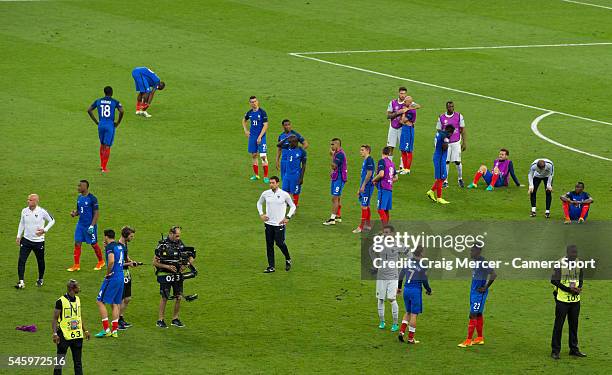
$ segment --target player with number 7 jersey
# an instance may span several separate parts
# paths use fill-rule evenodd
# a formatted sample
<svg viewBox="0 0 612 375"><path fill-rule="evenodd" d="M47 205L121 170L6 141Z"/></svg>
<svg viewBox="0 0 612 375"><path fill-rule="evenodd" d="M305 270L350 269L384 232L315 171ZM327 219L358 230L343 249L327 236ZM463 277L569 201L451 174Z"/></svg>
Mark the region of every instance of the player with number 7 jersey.
<svg viewBox="0 0 612 375"><path fill-rule="evenodd" d="M124 114L124 110L120 102L113 98L113 88L107 85L104 89L105 96L94 101L90 106L87 111L92 120L98 127L98 132L100 143L100 151L99 149L101 171L104 173L108 172L107 165L110 155L110 149L114 142L115 130L121 122ZM119 118L115 123L115 110L119 111ZM96 119L93 112L96 108L98 112L98 119Z"/></svg>

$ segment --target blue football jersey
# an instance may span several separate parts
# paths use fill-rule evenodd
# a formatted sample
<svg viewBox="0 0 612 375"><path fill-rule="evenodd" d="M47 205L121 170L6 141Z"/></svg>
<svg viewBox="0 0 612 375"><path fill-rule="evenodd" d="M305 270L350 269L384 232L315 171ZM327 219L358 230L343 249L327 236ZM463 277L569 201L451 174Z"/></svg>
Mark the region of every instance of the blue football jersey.
<svg viewBox="0 0 612 375"><path fill-rule="evenodd" d="M137 72L145 78L150 86L151 87L155 87L159 84L161 80L160 80L159 76L147 67L138 67L134 69L134 72Z"/></svg>
<svg viewBox="0 0 612 375"><path fill-rule="evenodd" d="M250 125L250 137L258 138L263 128L263 124L268 122L268 117L266 112L260 107L257 111L249 110L245 115L244 119L249 121Z"/></svg>
<svg viewBox="0 0 612 375"><path fill-rule="evenodd" d="M439 130L436 134L434 141L434 145L435 147L434 151L434 155L446 155L448 151L443 149L443 145L449 143L448 139L449 135L445 131Z"/></svg>
<svg viewBox="0 0 612 375"><path fill-rule="evenodd" d="M79 195L77 202L77 210L79 217L78 224L85 226L90 226L92 222L93 218L94 212L99 209L98 202L97 198L93 194L89 193L87 196Z"/></svg>
<svg viewBox="0 0 612 375"><path fill-rule="evenodd" d="M374 160L371 156L368 156L363 162L362 166L360 183L363 184L364 181L366 177L368 171L369 171L373 172L369 180L366 184L366 188L371 185L372 185L372 179L374 176L375 165Z"/></svg>
<svg viewBox="0 0 612 375"><path fill-rule="evenodd" d="M96 100L92 103L91 107L96 108L98 111L99 125L114 125L115 110L122 107L121 103L115 99L107 96Z"/></svg>
<svg viewBox="0 0 612 375"><path fill-rule="evenodd" d="M114 241L105 246L105 254L106 262L108 265L108 257L111 252L114 256L114 262L112 270L111 269L112 274L111 278L116 279L123 279L124 277L123 264L124 266L124 245Z"/></svg>
<svg viewBox="0 0 612 375"><path fill-rule="evenodd" d="M287 155L286 164L287 162L286 173L287 175L296 176L300 176L301 172L302 163L306 161L307 156L305 151L301 147L297 147L292 149L291 148L287 149Z"/></svg>
<svg viewBox="0 0 612 375"><path fill-rule="evenodd" d="M404 286L405 289L416 289L421 290L422 286L425 286L429 291L429 286L427 277L426 273L426 269L422 268L417 259L413 259L409 264L408 267L404 268L403 273L406 279Z"/></svg>
<svg viewBox="0 0 612 375"><path fill-rule="evenodd" d="M565 196L570 199L574 201L580 201L578 202L584 201L590 198L590 195L586 192L584 192L584 191L579 194L574 191L569 191L571 192L567 192Z"/></svg>
<svg viewBox="0 0 612 375"><path fill-rule="evenodd" d="M486 285L488 276L492 271L492 269L488 267L483 267L482 262L486 259L481 256L474 260L479 262L477 267L473 268L472 273L472 277L471 290L475 290Z"/></svg>

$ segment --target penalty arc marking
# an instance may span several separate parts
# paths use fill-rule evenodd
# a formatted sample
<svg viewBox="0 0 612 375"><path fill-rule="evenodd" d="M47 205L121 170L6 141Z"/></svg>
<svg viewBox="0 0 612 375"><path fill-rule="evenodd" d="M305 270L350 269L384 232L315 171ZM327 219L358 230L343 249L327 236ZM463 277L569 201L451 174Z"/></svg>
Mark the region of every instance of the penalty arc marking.
<svg viewBox="0 0 612 375"><path fill-rule="evenodd" d="M557 112L551 111L543 114L534 119L531 124L531 129L534 134L538 137L552 144L557 146L574 152L579 153L595 158L608 161L612 161L612 159L591 153L575 148L562 144L549 138L545 136L539 131L538 126L539 122L545 118L556 113Z"/></svg>

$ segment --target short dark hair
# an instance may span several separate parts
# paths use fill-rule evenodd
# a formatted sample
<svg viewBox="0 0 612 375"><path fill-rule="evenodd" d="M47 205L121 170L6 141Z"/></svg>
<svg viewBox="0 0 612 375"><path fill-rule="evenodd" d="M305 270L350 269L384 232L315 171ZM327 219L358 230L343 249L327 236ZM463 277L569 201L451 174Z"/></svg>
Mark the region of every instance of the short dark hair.
<svg viewBox="0 0 612 375"><path fill-rule="evenodd" d="M108 86L104 87L104 94L108 96L112 96L113 94L113 90L111 86Z"/></svg>
<svg viewBox="0 0 612 375"><path fill-rule="evenodd" d="M104 236L105 236L111 239L115 239L115 231L112 229L105 229L104 232Z"/></svg>
<svg viewBox="0 0 612 375"><path fill-rule="evenodd" d="M130 234L135 233L135 229L129 226L124 226L121 230L121 236L125 238L129 237Z"/></svg>
<svg viewBox="0 0 612 375"><path fill-rule="evenodd" d="M292 122L288 119L283 119L281 123L281 125L284 125L285 123L289 123Z"/></svg>
<svg viewBox="0 0 612 375"><path fill-rule="evenodd" d="M509 150L505 149L506 148L502 148L499 150L505 152L508 157L509 155Z"/></svg>
<svg viewBox="0 0 612 375"><path fill-rule="evenodd" d="M583 187L584 189L584 182L580 181L578 181L576 185L579 185Z"/></svg>
<svg viewBox="0 0 612 375"><path fill-rule="evenodd" d="M403 92L407 92L408 91L406 87L402 86L400 88L399 86L398 92L405 91Z"/></svg>
<svg viewBox="0 0 612 375"><path fill-rule="evenodd" d="M164 81L160 81L158 85L158 88L160 91L164 89L166 85Z"/></svg>
<svg viewBox="0 0 612 375"><path fill-rule="evenodd" d="M249 97L249 100L257 99L257 97L253 95Z"/></svg>
<svg viewBox="0 0 612 375"><path fill-rule="evenodd" d="M392 151L391 152L391 147L387 146L382 149L382 153L385 155L390 155Z"/></svg>
<svg viewBox="0 0 612 375"><path fill-rule="evenodd" d="M450 104L454 104L455 103L451 100L450 100L446 102L446 105Z"/></svg>
<svg viewBox="0 0 612 375"><path fill-rule="evenodd" d="M423 252L424 248L422 246L418 246L413 252L414 255L417 256L421 256Z"/></svg>
<svg viewBox="0 0 612 375"><path fill-rule="evenodd" d="M371 152L371 146L367 144L363 144L362 146L361 144L361 147L366 149L367 150L369 151L367 152Z"/></svg>
<svg viewBox="0 0 612 375"><path fill-rule="evenodd" d="M383 230L386 229L390 229L391 232L395 232L395 230L394 226L390 225L391 224L387 224L383 226Z"/></svg>
<svg viewBox="0 0 612 375"><path fill-rule="evenodd" d="M453 125L449 124L445 126L444 130L447 131L450 129L452 130L450 132L451 134L455 132L455 127Z"/></svg>
<svg viewBox="0 0 612 375"><path fill-rule="evenodd" d="M278 183L280 181L279 177L274 175L275 176L271 176L270 179L270 180L274 180Z"/></svg>
<svg viewBox="0 0 612 375"><path fill-rule="evenodd" d="M337 141L341 146L341 140L338 138L332 138L331 140L332 142Z"/></svg>
<svg viewBox="0 0 612 375"><path fill-rule="evenodd" d="M88 180L82 179L84 180L80 180L80 183L85 183L87 187L88 188L89 188L89 184Z"/></svg>
<svg viewBox="0 0 612 375"><path fill-rule="evenodd" d="M183 228L180 226L175 226L177 225L170 227L169 233L171 233L176 234L177 230L181 230Z"/></svg>

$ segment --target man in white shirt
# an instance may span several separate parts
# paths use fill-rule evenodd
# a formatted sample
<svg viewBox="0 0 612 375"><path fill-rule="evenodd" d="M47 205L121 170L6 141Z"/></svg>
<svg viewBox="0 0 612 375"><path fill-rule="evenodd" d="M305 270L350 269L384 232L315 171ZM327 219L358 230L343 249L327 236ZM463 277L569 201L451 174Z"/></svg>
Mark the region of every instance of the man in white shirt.
<svg viewBox="0 0 612 375"><path fill-rule="evenodd" d="M292 262L285 240L285 229L288 222L295 213L296 207L290 195L279 188L279 178L273 175L270 179L270 189L263 192L260 197L257 203L257 207L260 217L265 224L265 230L268 266L263 273L270 273L275 272L275 265L274 242L279 247L285 257L286 262L286 271L291 270ZM266 213L263 212L263 205L264 201L266 205ZM286 213L287 205L291 209Z"/></svg>
<svg viewBox="0 0 612 375"><path fill-rule="evenodd" d="M37 282L37 286L42 287L45 268L44 251L44 247L45 233L54 225L55 221L53 217L43 208L38 206L39 198L38 194L30 194L28 197L28 206L22 210L16 239L16 243L20 246L20 251L18 265L18 273L19 281L15 288L20 289L25 288L24 278L26 262L31 251L34 251L37 260L39 276Z"/></svg>
<svg viewBox="0 0 612 375"><path fill-rule="evenodd" d="M541 159L537 159L531 164L528 176L528 180L531 208L530 217L536 217L536 196L538 188L541 183L544 183L546 187L545 193L546 197L546 204L545 217L550 219L550 208L552 200L552 194L553 188L552 186L554 174L554 165L552 161L543 158Z"/></svg>

